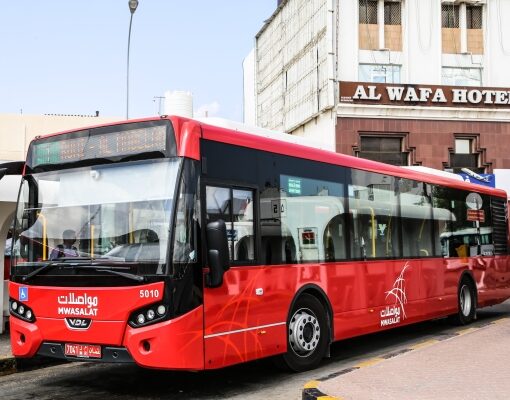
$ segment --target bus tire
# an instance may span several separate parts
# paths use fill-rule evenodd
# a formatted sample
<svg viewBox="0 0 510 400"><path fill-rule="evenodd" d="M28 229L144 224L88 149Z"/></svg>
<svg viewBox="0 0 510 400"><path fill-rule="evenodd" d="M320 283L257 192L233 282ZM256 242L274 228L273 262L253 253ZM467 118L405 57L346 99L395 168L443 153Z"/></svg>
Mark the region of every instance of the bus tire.
<svg viewBox="0 0 510 400"><path fill-rule="evenodd" d="M476 290L472 280L464 276L459 283L457 300L458 304L458 312L453 317L453 322L458 325L465 325L471 323L476 317L476 304L477 300L476 295Z"/></svg>
<svg viewBox="0 0 510 400"><path fill-rule="evenodd" d="M277 361L277 365L286 369L297 372L305 371L316 368L320 363L327 353L329 342L329 332L326 311L321 303L316 297L306 293L299 296L293 308L287 326L287 352L280 357Z"/></svg>

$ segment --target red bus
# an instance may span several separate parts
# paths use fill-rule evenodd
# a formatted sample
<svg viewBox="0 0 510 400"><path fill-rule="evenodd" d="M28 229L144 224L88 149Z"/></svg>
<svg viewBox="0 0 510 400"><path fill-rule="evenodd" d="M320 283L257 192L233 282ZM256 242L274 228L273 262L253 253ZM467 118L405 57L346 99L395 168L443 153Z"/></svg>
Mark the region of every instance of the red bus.
<svg viewBox="0 0 510 400"><path fill-rule="evenodd" d="M151 368L196 370L213 369L274 355L288 368L299 371L316 367L328 353L331 342L440 317L452 316L463 325L475 320L477 308L500 303L510 297L507 195L502 191L361 159L179 117L163 117L99 126L37 138L29 146L17 210L10 287L10 320L12 351L16 357L47 356L71 360L129 363Z"/></svg>

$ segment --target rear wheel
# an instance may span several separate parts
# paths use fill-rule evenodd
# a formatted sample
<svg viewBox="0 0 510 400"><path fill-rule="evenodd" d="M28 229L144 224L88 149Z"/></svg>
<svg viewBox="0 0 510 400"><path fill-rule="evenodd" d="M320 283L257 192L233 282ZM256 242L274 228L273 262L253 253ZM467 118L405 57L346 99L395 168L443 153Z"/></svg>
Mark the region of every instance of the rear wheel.
<svg viewBox="0 0 510 400"><path fill-rule="evenodd" d="M453 316L453 321L457 324L461 325L465 325L471 323L475 319L476 315L476 290L474 285L470 279L464 277L460 282L458 290L458 310L457 314Z"/></svg>
<svg viewBox="0 0 510 400"><path fill-rule="evenodd" d="M329 335L327 319L327 315L323 306L317 298L308 294L304 294L299 297L294 306L287 327L287 353L281 356L279 364L293 371L299 372L312 369L318 366L326 354L329 343Z"/></svg>

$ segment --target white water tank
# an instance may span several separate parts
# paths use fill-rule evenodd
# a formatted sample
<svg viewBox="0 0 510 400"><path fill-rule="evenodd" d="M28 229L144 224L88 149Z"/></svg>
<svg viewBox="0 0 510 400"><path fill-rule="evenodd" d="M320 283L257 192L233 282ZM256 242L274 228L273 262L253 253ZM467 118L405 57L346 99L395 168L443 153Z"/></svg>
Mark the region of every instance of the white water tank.
<svg viewBox="0 0 510 400"><path fill-rule="evenodd" d="M165 91L165 99L164 114L169 115L174 115L192 118L193 116L193 100L191 92L183 91Z"/></svg>

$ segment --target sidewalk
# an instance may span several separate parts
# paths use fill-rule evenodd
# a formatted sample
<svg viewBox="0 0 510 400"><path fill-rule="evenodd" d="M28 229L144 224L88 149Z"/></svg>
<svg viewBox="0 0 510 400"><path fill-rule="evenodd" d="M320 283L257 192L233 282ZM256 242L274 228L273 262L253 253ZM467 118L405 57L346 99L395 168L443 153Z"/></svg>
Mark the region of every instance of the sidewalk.
<svg viewBox="0 0 510 400"><path fill-rule="evenodd" d="M16 365L15 360L11 352L10 337L8 332L4 332L3 334L0 334L0 376L7 373L11 373L16 371Z"/></svg>
<svg viewBox="0 0 510 400"><path fill-rule="evenodd" d="M303 394L303 399L319 398L326 393L330 399L357 400L383 399L398 400L442 399L455 400L481 399L504 400L509 398L510 384L508 364L510 357L510 318L503 318L487 325L476 328L460 328L456 335L445 340L430 340L419 344L400 354L388 357L374 358L361 363L351 371L341 375L309 383L308 387L318 395L305 396L306 388Z"/></svg>

